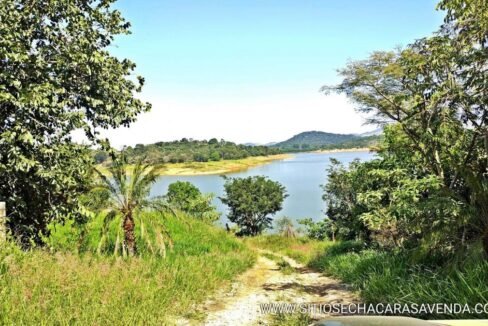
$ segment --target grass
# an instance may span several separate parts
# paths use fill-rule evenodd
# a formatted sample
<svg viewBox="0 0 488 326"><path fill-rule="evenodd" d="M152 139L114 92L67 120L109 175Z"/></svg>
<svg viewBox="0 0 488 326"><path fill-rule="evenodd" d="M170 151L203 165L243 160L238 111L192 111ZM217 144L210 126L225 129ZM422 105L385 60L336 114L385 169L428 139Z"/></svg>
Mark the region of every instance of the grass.
<svg viewBox="0 0 488 326"><path fill-rule="evenodd" d="M327 275L340 279L360 292L361 301L367 303L402 303L406 304L421 303L452 303L467 304L473 307L478 303L486 304L488 300L488 261L483 257L481 247L473 247L470 252L447 260L441 257L417 257L411 253L398 251L384 251L365 248L361 243L353 242L321 242L309 240L305 238L291 239L273 235L246 240L252 245L258 247L288 255ZM488 313L470 314L455 314L435 315L427 314L412 316L433 319L488 318Z"/></svg>
<svg viewBox="0 0 488 326"><path fill-rule="evenodd" d="M277 265L280 271L285 275L289 275L297 271L295 271L295 270L286 260L282 259L277 262Z"/></svg>
<svg viewBox="0 0 488 326"><path fill-rule="evenodd" d="M414 259L412 255L404 252L393 252L370 250L360 250L350 251L338 246L335 250L326 251L319 255L309 262L310 266L338 278L360 290L361 296L364 302L373 303L402 303L406 304L421 303L452 303L467 304L473 307L479 303L486 304L488 300L488 262L480 257L479 250L473 249L472 257L465 257L462 263L424 259L420 261ZM450 319L467 318L488 318L488 313L472 314L457 314L435 315L426 313L420 317L429 318L446 318Z"/></svg>
<svg viewBox="0 0 488 326"><path fill-rule="evenodd" d="M306 264L320 252L332 244L331 242L311 240L303 237L291 238L284 237L276 234L264 235L246 238L245 241L249 246L263 249L288 256L299 262Z"/></svg>
<svg viewBox="0 0 488 326"><path fill-rule="evenodd" d="M268 163L275 160L285 159L291 156L290 154L278 154L275 155L251 157L235 160L227 160L203 162L173 163L167 163L162 165L158 172L159 175L193 175L216 174L220 174L240 171L248 169L252 167ZM107 167L100 165L96 167L103 173L107 173Z"/></svg>
<svg viewBox="0 0 488 326"><path fill-rule="evenodd" d="M154 257L141 257L125 259L108 256L97 256L89 252L78 254L69 251L53 253L38 249L27 252L21 251L12 244L0 247L0 324L37 324L41 325L62 324L164 324L173 323L178 316L194 317L190 313L196 304L203 301L213 291L226 285L229 281L252 265L255 259L255 255L239 241L222 230L195 220L167 218L166 226L174 240L174 246L165 259Z"/></svg>
<svg viewBox="0 0 488 326"><path fill-rule="evenodd" d="M270 325L277 326L288 326L307 325L311 325L314 321L308 314L304 314L298 313L294 314L280 313L281 314L272 315L270 318Z"/></svg>

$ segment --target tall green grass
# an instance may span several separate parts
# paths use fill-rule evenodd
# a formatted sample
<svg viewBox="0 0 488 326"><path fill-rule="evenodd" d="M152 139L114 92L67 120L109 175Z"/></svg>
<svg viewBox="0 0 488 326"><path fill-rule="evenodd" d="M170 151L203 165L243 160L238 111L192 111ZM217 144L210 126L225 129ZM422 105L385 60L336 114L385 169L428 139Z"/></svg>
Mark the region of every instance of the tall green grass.
<svg viewBox="0 0 488 326"><path fill-rule="evenodd" d="M437 303L452 303L467 304L473 307L478 303L488 304L488 262L481 257L479 248L474 248L471 257L466 257L462 260L446 260L442 261L437 257L424 257L420 259L412 254L407 252L380 251L368 249L362 249L360 244L348 242L337 244L317 255L308 262L310 266L332 276L339 278L345 282L350 284L360 291L362 301L369 303L402 303L406 304ZM480 314L455 314L437 315L427 314L420 316L426 318L488 318L488 313Z"/></svg>
<svg viewBox="0 0 488 326"><path fill-rule="evenodd" d="M452 303L467 304L473 307L478 303L484 304L488 303L488 262L483 255L480 247L475 247L470 250L455 257L417 256L413 252L397 251L384 251L365 248L363 244L356 242L325 242L310 241L305 238L297 239L289 239L274 235L272 236L263 236L247 240L254 246L288 255L296 258L310 267L320 271L327 275L335 277L351 285L360 292L361 301L367 303L402 303L406 304L419 303ZM434 315L431 314L417 315L415 317L442 319L477 318L488 318L488 313L470 314L458 314Z"/></svg>
<svg viewBox="0 0 488 326"><path fill-rule="evenodd" d="M196 304L203 301L212 292L252 265L255 259L254 254L236 239L225 232L205 223L187 218L167 217L165 224L174 241L174 249L168 250L166 258L144 255L130 259L124 259L109 255L97 256L89 249L97 246L97 233L93 231L83 245L84 250L76 253L72 246L80 241L76 236L63 242L64 250L53 253L40 249L24 252L11 245L0 248L0 324L88 324L92 325L115 324L173 324L179 316L191 316ZM64 238L58 233L57 244ZM144 251L144 244L140 243L140 248Z"/></svg>

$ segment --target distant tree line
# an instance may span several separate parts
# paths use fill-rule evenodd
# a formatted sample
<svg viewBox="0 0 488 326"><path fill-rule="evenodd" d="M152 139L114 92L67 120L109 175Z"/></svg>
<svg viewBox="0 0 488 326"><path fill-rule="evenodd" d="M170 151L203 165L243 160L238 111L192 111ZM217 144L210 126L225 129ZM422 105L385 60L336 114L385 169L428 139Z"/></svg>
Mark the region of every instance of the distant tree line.
<svg viewBox="0 0 488 326"><path fill-rule="evenodd" d="M214 138L207 140L196 140L184 138L180 140L168 142L159 142L147 145L138 144L133 147L129 146L124 148L130 164L142 159L147 163L153 164L170 163L199 162L219 161L224 160L240 159L257 156L264 156L282 153L281 149L264 146L255 146L241 145L231 142ZM109 157L105 151L97 151L94 155L97 163L103 163L108 161Z"/></svg>
<svg viewBox="0 0 488 326"><path fill-rule="evenodd" d="M278 147L281 151L286 152L303 152L315 150L322 150L345 149L374 147L378 145L382 138L382 135L370 135L372 136L358 137L353 137L349 139L343 140L337 143L323 144L316 144L308 142L292 143L288 143Z"/></svg>

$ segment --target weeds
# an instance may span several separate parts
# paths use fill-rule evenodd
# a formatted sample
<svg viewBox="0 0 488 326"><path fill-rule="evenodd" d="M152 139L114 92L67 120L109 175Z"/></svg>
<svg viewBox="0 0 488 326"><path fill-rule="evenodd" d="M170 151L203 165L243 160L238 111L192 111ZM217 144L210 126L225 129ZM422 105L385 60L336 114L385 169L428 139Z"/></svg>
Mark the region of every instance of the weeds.
<svg viewBox="0 0 488 326"><path fill-rule="evenodd" d="M168 252L166 258L144 255L130 259L117 258L110 255L95 256L89 248L96 248L97 239L87 239L83 253L79 254L70 251L51 253L37 249L29 252L23 252L10 245L0 249L0 324L164 324L171 323L171 318L184 315L195 304L202 301L212 292L252 265L255 257L244 245L224 231L195 220L184 220L174 218L168 220L166 225L174 240L174 248Z"/></svg>

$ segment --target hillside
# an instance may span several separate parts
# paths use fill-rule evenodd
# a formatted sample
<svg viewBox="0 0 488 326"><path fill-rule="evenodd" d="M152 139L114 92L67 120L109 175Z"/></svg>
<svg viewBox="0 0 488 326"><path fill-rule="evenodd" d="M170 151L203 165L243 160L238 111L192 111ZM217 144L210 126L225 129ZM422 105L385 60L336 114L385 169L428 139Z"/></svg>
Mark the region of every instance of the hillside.
<svg viewBox="0 0 488 326"><path fill-rule="evenodd" d="M282 152L279 149L266 146L260 146L240 145L227 141L214 138L208 140L195 140L184 138L180 140L168 142L159 142L152 144L138 144L133 147L126 147L124 150L131 163L143 158L145 162L153 164L170 163L209 162L227 160L236 160L250 157L274 155ZM98 152L94 154L97 163L105 163L108 159L108 155L103 152Z"/></svg>
<svg viewBox="0 0 488 326"><path fill-rule="evenodd" d="M303 132L294 136L287 140L276 144L272 146L280 149L284 151L297 151L321 149L348 148L363 147L367 147L377 142L380 136L378 135L373 135L364 137L360 135L348 134L340 134L317 131L310 131L306 132Z"/></svg>

